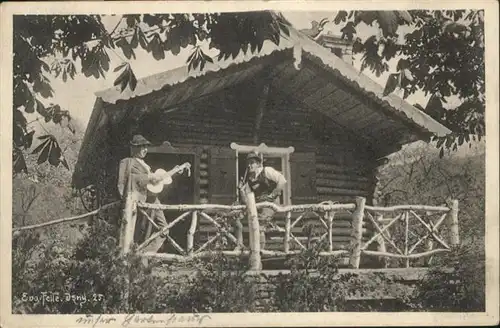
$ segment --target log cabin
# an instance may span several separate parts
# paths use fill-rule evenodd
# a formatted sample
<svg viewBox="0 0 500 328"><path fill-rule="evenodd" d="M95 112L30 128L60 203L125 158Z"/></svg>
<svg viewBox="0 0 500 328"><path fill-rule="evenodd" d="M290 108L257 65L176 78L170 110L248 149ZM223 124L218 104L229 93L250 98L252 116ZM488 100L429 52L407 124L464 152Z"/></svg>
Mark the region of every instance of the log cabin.
<svg viewBox="0 0 500 328"><path fill-rule="evenodd" d="M103 204L117 199L116 182L119 161L128 155L128 142L133 134L140 133L153 142L146 159L153 169L162 168L167 169L187 161L192 163L192 176L178 175L160 196L160 201L165 204L232 204L238 199L237 184L245 169L245 154L257 148L265 156L265 165L273 166L284 174L288 182L280 200L282 205L313 204L324 202L354 202L355 197L365 197L367 204L376 205L378 200L378 170L387 156L399 150L405 144L435 135L443 136L450 132L446 127L395 94L383 95L383 87L355 69L349 60L328 49L291 27L289 37L282 37L279 46L267 41L259 53L241 52L235 57L207 64L203 70L190 70L185 66L140 79L134 92L128 88L122 92L116 87L98 92L73 175L73 186L78 189L95 186ZM335 218L334 249L346 248L350 240L352 224L350 212ZM201 222L197 238L200 243L214 233L213 226ZM305 238L303 224L292 227L298 238ZM368 224L363 230L363 238L369 239L373 229ZM277 225L283 224L277 217Z"/></svg>

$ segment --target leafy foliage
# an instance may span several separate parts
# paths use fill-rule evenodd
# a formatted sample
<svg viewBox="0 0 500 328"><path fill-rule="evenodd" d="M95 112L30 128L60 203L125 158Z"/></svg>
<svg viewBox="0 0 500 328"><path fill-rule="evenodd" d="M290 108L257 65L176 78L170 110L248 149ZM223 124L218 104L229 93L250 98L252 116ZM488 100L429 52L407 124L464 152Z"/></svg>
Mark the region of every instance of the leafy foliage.
<svg viewBox="0 0 500 328"><path fill-rule="evenodd" d="M403 150L393 158L394 164L386 166L380 174L381 191L380 200L384 206L404 203L442 205L450 198L459 200L459 227L461 246L448 254L432 258L432 269L417 286L414 292L407 296L407 303L413 310L446 311L484 311L485 291L485 261L484 252L485 206L485 166L484 149L480 148L468 157L448 156L441 159L429 152L429 146ZM442 271L444 267L453 268L453 272Z"/></svg>
<svg viewBox="0 0 500 328"><path fill-rule="evenodd" d="M218 59L234 58L240 51L260 51L265 40L270 40L278 45L281 33L288 34L288 23L282 15L271 12L241 12L243 13L185 14L165 14L123 15L118 25L111 32L106 29L99 15L18 15L14 17L14 60L13 64L14 102L13 138L14 142L13 163L14 173L28 172L23 150L31 148L33 132L29 130L25 115L36 113L49 122L60 124L71 121L71 116L67 110L63 110L57 105L44 106L42 99L48 99L54 97L48 74L65 81L76 76L78 66L85 77L103 78L110 69L109 51L120 52L129 60L136 57L135 50L140 47L148 52L157 60L165 60L165 53L179 54L181 48L194 47L193 53L189 58L189 67L203 69L207 62L213 62L212 58L203 53L198 44L205 41L210 41L210 48L219 49ZM52 165L57 166L62 163L67 169L66 162L60 153L60 147L56 138L47 137L47 143L40 150L38 164L48 161ZM122 71L113 84L120 87L122 92L128 87L132 90L136 89L137 79L129 63L124 59L122 64L113 70ZM72 124L66 124L70 129Z"/></svg>
<svg viewBox="0 0 500 328"><path fill-rule="evenodd" d="M29 235L23 234L13 237L18 247L12 249L29 255L30 248L40 248L37 258L22 262L15 259L16 266L13 266L13 276L23 275L23 286L13 282L13 308L15 313L92 313L96 310L108 313L119 310L121 296L121 291L125 285L125 274L127 268L124 261L117 255L110 232L105 223L97 221L88 233L86 238L81 241L73 254L67 247L63 247L58 241L37 244L27 243L23 240L32 239ZM74 302L70 301L54 302L30 301L26 299L26 295L41 295L45 292L54 292L63 298L67 295L86 295L88 298L86 302ZM107 295L97 302L99 294Z"/></svg>
<svg viewBox="0 0 500 328"><path fill-rule="evenodd" d="M216 312L253 312L256 310L257 290L257 285L246 275L249 269L247 259L243 258L229 258L220 253L214 253L214 256L206 260L196 262L194 266L195 273L192 277L188 277L181 291L177 293L174 311Z"/></svg>
<svg viewBox="0 0 500 328"><path fill-rule="evenodd" d="M188 277L178 273L179 267L162 267L165 276L152 273L159 263L150 263L150 267L145 267L134 246L131 253L125 257L121 256L117 244L117 227L104 220L95 218L91 223L84 236L72 250L57 240L48 240L42 242L38 233L27 232L15 235L13 239L13 267L12 296L14 313L58 313L62 314L81 313L107 313L212 312L237 312L254 310L255 300L255 285L245 277L247 265L239 259L229 259L219 254L206 261L195 262L190 268L194 274ZM58 302L47 302L28 300L27 296L39 295L50 290L65 300ZM85 301L67 301L67 295L87 296ZM127 288L129 302L124 302Z"/></svg>
<svg viewBox="0 0 500 328"><path fill-rule="evenodd" d="M470 141L470 135L474 135L481 139L484 134L485 93L484 38L484 12L471 10L441 10L435 11L413 10L411 11L339 11L333 19L334 24L341 26L342 38L353 41L353 54L362 54L361 70L369 69L379 76L388 71L390 60L398 60L396 71L389 75L383 95L386 96L398 89L402 90L405 98L419 90L431 96L425 108L421 103L419 107L436 119L445 123L453 132L447 137L432 137L440 149L456 149L464 143ZM355 37L357 33L356 29L361 23L371 26L378 26L380 33L370 36L364 41L359 37ZM455 106L445 105L451 96L459 97L459 104Z"/></svg>
<svg viewBox="0 0 500 328"><path fill-rule="evenodd" d="M360 275L352 273L340 273L338 269L338 258L326 257L319 256L323 246L320 242L297 256L288 257L287 264L290 268L290 274L279 274L275 277L271 276L266 277L270 285L271 294L269 307L269 311L296 312L321 312L344 311L395 311L406 309L405 303L408 298L410 291L392 278L377 274L370 274ZM367 297L372 300L368 302L349 300L349 298L356 297ZM396 300L391 304L382 300L382 297L393 296Z"/></svg>
<svg viewBox="0 0 500 328"><path fill-rule="evenodd" d="M124 63L116 67L114 71L118 71L121 69L123 69L122 73L120 74L116 80L115 79L114 85L120 85L120 86L122 93L124 89L128 86L133 90L134 90L137 84L137 80L133 72L129 63Z"/></svg>
<svg viewBox="0 0 500 328"><path fill-rule="evenodd" d="M472 244L455 249L451 254L436 264L417 287L413 294L410 297L410 304L417 309L425 309L428 311L448 311L471 312L481 312L485 311L485 268L484 245L478 244ZM450 268L454 271L449 272L441 270L444 267Z"/></svg>
<svg viewBox="0 0 500 328"><path fill-rule="evenodd" d="M45 162L48 158L50 164L56 166L61 163L68 169L69 169L68 165L64 157L62 157L62 152L60 147L58 143L55 138L51 135L45 135L38 137L39 140L43 140L33 151L32 153L35 154L41 153L38 159L38 164Z"/></svg>
<svg viewBox="0 0 500 328"><path fill-rule="evenodd" d="M289 312L298 312L302 311L306 312L339 311L344 303L347 296L347 290L339 288L340 286L338 279L338 269L333 259L328 258L324 259L315 252L316 248L311 248L301 254L297 257L288 259L288 264L291 268L290 274L280 274L275 278L270 280L275 284L274 296L271 301L272 306L278 311ZM316 275L311 274L316 270L318 271Z"/></svg>
<svg viewBox="0 0 500 328"><path fill-rule="evenodd" d="M380 193L379 200L381 205L388 206L400 204L414 204L445 205L448 199L455 199L459 201L459 228L461 240L466 243L476 241L484 236L485 220L485 165L484 150L467 157L450 156L440 159L434 154L429 151L430 147L419 146L406 149L395 155L392 160L393 164L382 168L380 175Z"/></svg>

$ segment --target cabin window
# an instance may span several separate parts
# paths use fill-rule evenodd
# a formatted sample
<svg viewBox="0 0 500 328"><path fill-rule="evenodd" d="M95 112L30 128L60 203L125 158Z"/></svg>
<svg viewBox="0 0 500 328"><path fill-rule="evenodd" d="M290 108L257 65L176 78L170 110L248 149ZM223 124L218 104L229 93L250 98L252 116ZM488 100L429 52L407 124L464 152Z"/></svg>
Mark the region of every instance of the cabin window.
<svg viewBox="0 0 500 328"><path fill-rule="evenodd" d="M289 163L286 155L273 154L269 154L263 153L264 159L263 165L271 167L282 173L287 181L287 186L280 197L279 202L283 205L290 205L290 191L289 191L291 182L290 177L288 173L290 171L289 167ZM247 167L246 159L248 152L239 152L236 160L237 170L237 176L236 185L240 179L244 177Z"/></svg>
<svg viewBox="0 0 500 328"><path fill-rule="evenodd" d="M209 151L208 168L209 185L208 190L208 202L212 204L220 204L229 205L234 203L238 198L238 182L244 175L246 167L246 157L249 152L256 149L264 155L264 165L271 166L279 171L284 175L287 183L280 200L281 205L317 203L315 152L301 152L295 153L293 147L286 148L268 147L263 144L259 146L241 145L232 143L230 147L211 147Z"/></svg>
<svg viewBox="0 0 500 328"><path fill-rule="evenodd" d="M291 163L290 159L294 151L293 147L284 148L278 147L269 147L264 144L258 146L244 145L239 145L233 142L230 147L236 151L236 177L235 181L236 186L242 177L243 179L246 169L246 157L249 152L256 150L263 154L264 160L264 166L269 166L281 172L287 181L287 183L279 200L281 205L288 205L292 204L292 192L295 182L291 174Z"/></svg>

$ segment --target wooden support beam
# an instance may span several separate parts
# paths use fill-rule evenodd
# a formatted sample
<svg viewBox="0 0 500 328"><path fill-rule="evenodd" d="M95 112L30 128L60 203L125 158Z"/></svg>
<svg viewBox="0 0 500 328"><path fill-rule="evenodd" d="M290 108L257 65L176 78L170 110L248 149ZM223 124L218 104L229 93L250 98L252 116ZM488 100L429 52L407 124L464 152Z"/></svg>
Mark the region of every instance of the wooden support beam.
<svg viewBox="0 0 500 328"><path fill-rule="evenodd" d="M188 232L187 241L187 251L188 255L192 255L193 254L194 240L194 233L195 235L198 219L197 211L193 211L192 214L192 218L190 227Z"/></svg>
<svg viewBox="0 0 500 328"><path fill-rule="evenodd" d="M249 229L250 255L249 262L250 266L250 270L261 270L262 268L260 244L260 231L258 219L258 214L257 209L255 203L255 196L253 192L243 194L245 198L245 202L247 205L247 213Z"/></svg>
<svg viewBox="0 0 500 328"><path fill-rule="evenodd" d="M362 242L362 227L365 207L366 199L362 197L356 197L356 208L353 214L352 235L353 239L352 244L352 252L350 258L350 266L354 268L359 268L361 252Z"/></svg>
<svg viewBox="0 0 500 328"><path fill-rule="evenodd" d="M448 212L450 208L441 206L415 205L399 205L387 207L383 207L371 206L367 205L366 208L369 211L374 211L382 213L388 213L397 211L412 210L434 212Z"/></svg>
<svg viewBox="0 0 500 328"><path fill-rule="evenodd" d="M236 237L238 242L236 247L239 248L243 247L244 243L243 236L243 225L239 216L235 218L235 231Z"/></svg>
<svg viewBox="0 0 500 328"><path fill-rule="evenodd" d="M364 244L363 249L367 249L368 246L380 236L386 240L391 246L401 254L404 254L391 239L390 235L388 236L385 232L394 224L400 220L403 214L403 213L398 214L395 218L394 218L386 225L382 228L381 228L377 222L369 212L366 212L367 216L371 221L378 232L377 234Z"/></svg>
<svg viewBox="0 0 500 328"><path fill-rule="evenodd" d="M425 248L425 252L429 252L433 250L434 243L432 239L428 238L426 241ZM432 256L430 256L425 259L425 266L430 266L432 263Z"/></svg>
<svg viewBox="0 0 500 328"><path fill-rule="evenodd" d="M120 231L119 245L122 255L126 255L130 250L131 246L133 242L135 226L136 226L137 212L137 202L134 200L133 193L128 193L125 202L122 214L122 217ZM121 295L122 303L122 307L127 313L129 310L130 276L130 273L129 273L125 275L126 283ZM123 260L126 265L126 259L124 256ZM145 261L145 265L147 265L147 261Z"/></svg>
<svg viewBox="0 0 500 328"><path fill-rule="evenodd" d="M291 225L291 212L287 212L286 214L285 223L285 227L284 246L284 252L287 253L290 251L290 245Z"/></svg>
<svg viewBox="0 0 500 328"><path fill-rule="evenodd" d="M126 198L125 203L122 214L122 218L120 232L120 237L119 246L123 255L128 253L133 242L134 232L136 223L137 215L137 204L133 197L133 193L129 193Z"/></svg>
<svg viewBox="0 0 500 328"><path fill-rule="evenodd" d="M328 248L329 252L332 252L333 250L333 238L332 240L333 234L333 223L334 213L333 211L329 211L328 213L327 211L327 220L328 238Z"/></svg>
<svg viewBox="0 0 500 328"><path fill-rule="evenodd" d="M271 208L275 211L281 213L290 211L293 212L301 212L308 211L312 212L339 211L344 211L354 210L356 205L352 203L336 204L312 204L292 205L282 206L269 202L264 202L256 204L256 208L265 208L263 207ZM232 211L241 211L246 210L246 205L236 205L232 206L230 205L208 204L192 204L170 205L161 204L139 203L138 206L144 208L181 211L195 211L193 210L202 211L209 210ZM180 216L172 223L176 223L190 213L185 213ZM447 212L449 208L445 208Z"/></svg>
<svg viewBox="0 0 500 328"><path fill-rule="evenodd" d="M380 233L379 235L376 239L377 247L377 251L383 253L387 252L385 241L385 240ZM382 263L380 263L383 268L387 268L388 266L388 262L386 258L381 258L380 261ZM379 213L375 213L374 215L374 219L378 222L383 219L383 215ZM389 233L389 231L386 232Z"/></svg>
<svg viewBox="0 0 500 328"><path fill-rule="evenodd" d="M41 228L53 225L64 223L72 222L80 220L88 220L91 216L99 214L100 212L112 207L119 205L122 201L116 201L105 205L91 212L85 213L84 214L72 217L59 219L43 223L26 226L13 228L12 231L14 236L21 231L34 229Z"/></svg>
<svg viewBox="0 0 500 328"><path fill-rule="evenodd" d="M256 109L256 115L255 119L254 128L253 142L257 145L260 141L260 131L265 110L269 97L269 93L271 81L267 76L264 79L265 81L263 86L262 93L259 99Z"/></svg>
<svg viewBox="0 0 500 328"><path fill-rule="evenodd" d="M262 255L270 257L286 256L287 255L294 254L298 254L297 255L301 253L301 251L292 251L286 252L278 251L262 250ZM347 250L337 250L333 251L323 251L318 253L319 256L333 256L346 255L350 252Z"/></svg>
<svg viewBox="0 0 500 328"><path fill-rule="evenodd" d="M433 250L424 252L416 254L403 255L399 254L389 253L388 252L384 253L376 251L363 250L362 253L367 255L376 256L388 257L392 258L407 259L415 259L432 256L433 255L438 253L449 252L449 250L445 249L435 249Z"/></svg>
<svg viewBox="0 0 500 328"><path fill-rule="evenodd" d="M455 247L459 245L460 243L459 235L458 214L458 200L450 200L449 199L448 204L450 208L450 212L448 214L448 223L450 234L450 245L451 247Z"/></svg>
<svg viewBox="0 0 500 328"><path fill-rule="evenodd" d="M168 233L171 228L180 221L184 219L186 217L191 214L191 210L182 214L173 221L169 223L169 224L160 231L158 231L153 234L145 241L140 245L139 245L137 250L139 251L145 248L146 247L154 240L164 233ZM161 204L149 204L152 205L157 205L161 206ZM141 206L147 208L149 208L146 206Z"/></svg>
<svg viewBox="0 0 500 328"><path fill-rule="evenodd" d="M408 255L408 242L409 224L409 212L405 212L404 214L405 222L405 247L404 251L405 255ZM410 262L408 256L405 260L405 267L408 268L410 267Z"/></svg>

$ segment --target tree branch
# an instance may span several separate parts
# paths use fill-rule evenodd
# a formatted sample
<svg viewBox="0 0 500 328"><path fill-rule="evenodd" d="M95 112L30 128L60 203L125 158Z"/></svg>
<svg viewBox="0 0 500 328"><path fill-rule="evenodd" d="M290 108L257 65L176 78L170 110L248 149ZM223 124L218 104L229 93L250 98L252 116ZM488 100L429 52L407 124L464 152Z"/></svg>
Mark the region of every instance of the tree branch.
<svg viewBox="0 0 500 328"><path fill-rule="evenodd" d="M124 17L125 16L121 16L121 17L116 25L113 29L109 34L111 36L116 30L122 21Z"/></svg>

